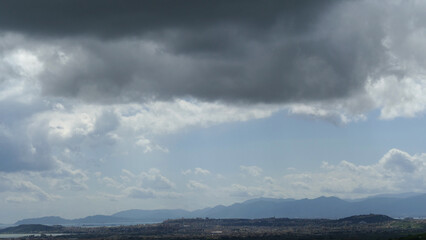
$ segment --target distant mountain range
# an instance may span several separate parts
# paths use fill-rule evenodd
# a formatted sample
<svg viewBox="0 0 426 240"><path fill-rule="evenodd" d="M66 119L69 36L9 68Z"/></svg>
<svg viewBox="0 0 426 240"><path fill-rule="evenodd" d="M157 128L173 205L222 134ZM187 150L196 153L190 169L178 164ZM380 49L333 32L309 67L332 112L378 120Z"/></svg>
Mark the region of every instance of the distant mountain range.
<svg viewBox="0 0 426 240"><path fill-rule="evenodd" d="M336 197L321 197L313 199L283 199L261 198L253 199L240 203L236 203L229 206L218 205L212 208L208 208L192 211L188 211L179 209L145 210L128 210L119 212L112 215L100 215L90 216L83 218L70 220L59 217L47 217L27 219L21 220L15 223L16 225L27 224L66 225L124 225L141 223L160 222L168 219L187 218L248 218L248 219L273 217L282 218L316 218L337 219L355 215L368 214L372 213L386 215L396 218L415 217L426 218L426 194L407 194L395 196L390 195L371 197L354 201L343 200Z"/></svg>

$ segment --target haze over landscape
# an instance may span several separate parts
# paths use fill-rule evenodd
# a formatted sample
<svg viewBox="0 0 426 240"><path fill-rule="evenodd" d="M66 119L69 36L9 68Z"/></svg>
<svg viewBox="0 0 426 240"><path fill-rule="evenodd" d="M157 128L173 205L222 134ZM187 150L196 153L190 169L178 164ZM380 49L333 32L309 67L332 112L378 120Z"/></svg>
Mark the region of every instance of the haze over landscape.
<svg viewBox="0 0 426 240"><path fill-rule="evenodd" d="M111 215L130 209L182 209L190 211L254 199L291 199L338 197L343 209L353 209L358 199L385 194L423 199L426 191L426 28L425 1L406 0L310 1L192 0L130 1L95 0L87 1L10 0L0 2L0 223L10 224L22 219L52 216L74 219L100 214Z"/></svg>

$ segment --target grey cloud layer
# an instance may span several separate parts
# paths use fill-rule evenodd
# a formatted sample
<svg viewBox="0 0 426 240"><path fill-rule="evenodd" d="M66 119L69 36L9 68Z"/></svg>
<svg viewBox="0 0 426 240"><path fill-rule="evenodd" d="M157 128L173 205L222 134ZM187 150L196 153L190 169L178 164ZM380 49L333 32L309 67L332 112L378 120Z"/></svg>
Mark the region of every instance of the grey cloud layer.
<svg viewBox="0 0 426 240"><path fill-rule="evenodd" d="M270 1L263 3L256 1L130 1L125 4L115 1L7 1L0 11L0 29L4 32L21 34L28 42L55 46L53 53L39 54L39 58L44 64L45 69L39 77L44 94L79 98L92 102L117 102L142 101L153 98L166 99L189 96L208 101L222 100L232 102L264 102L268 103L306 101L342 98L353 95L363 90L367 78L387 72L388 60L387 50L382 41L389 35L384 29L390 15L381 4L358 1L307 1Z"/></svg>
<svg viewBox="0 0 426 240"><path fill-rule="evenodd" d="M39 128L31 130L28 130L26 124L26 117L43 108L40 104L34 104L30 105L5 100L0 102L0 110L2 113L0 117L0 158L2 159L0 162L0 172L4 171L29 170L38 170L47 169L52 167L52 159L50 155L50 147L46 137L45 128Z"/></svg>

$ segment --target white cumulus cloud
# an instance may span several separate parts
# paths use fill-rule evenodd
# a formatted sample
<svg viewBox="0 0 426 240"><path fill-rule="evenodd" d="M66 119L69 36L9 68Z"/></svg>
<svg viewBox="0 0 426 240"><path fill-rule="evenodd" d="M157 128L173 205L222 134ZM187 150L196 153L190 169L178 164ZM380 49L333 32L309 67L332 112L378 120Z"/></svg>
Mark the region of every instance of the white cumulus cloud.
<svg viewBox="0 0 426 240"><path fill-rule="evenodd" d="M261 175L263 171L260 167L256 166L247 166L241 165L240 168L240 170L247 174L251 176L256 177Z"/></svg>

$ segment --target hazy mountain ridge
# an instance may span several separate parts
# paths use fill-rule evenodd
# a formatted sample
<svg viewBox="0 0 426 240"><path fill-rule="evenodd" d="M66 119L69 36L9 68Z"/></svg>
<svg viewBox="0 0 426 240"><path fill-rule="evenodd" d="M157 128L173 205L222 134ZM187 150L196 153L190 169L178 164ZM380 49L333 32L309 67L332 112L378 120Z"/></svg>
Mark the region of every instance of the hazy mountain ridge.
<svg viewBox="0 0 426 240"><path fill-rule="evenodd" d="M135 209L118 212L110 216L102 215L89 216L84 218L70 220L57 217L48 217L25 219L17 222L14 224L44 224L53 225L57 224L66 225L73 225L115 224L125 224L151 222L160 222L168 219L187 218L247 218L251 219L256 218L267 218L271 217L284 218L316 218L339 219L355 215L370 214L370 213L387 215L394 218L413 217L426 217L426 194L422 194L404 198L398 197L374 197L352 202L334 197L321 197L313 199L302 199L298 200L290 199L277 199L263 198L253 199L240 203L236 203L229 206L220 205L210 208L206 208L193 211L189 211L177 209L141 210Z"/></svg>

